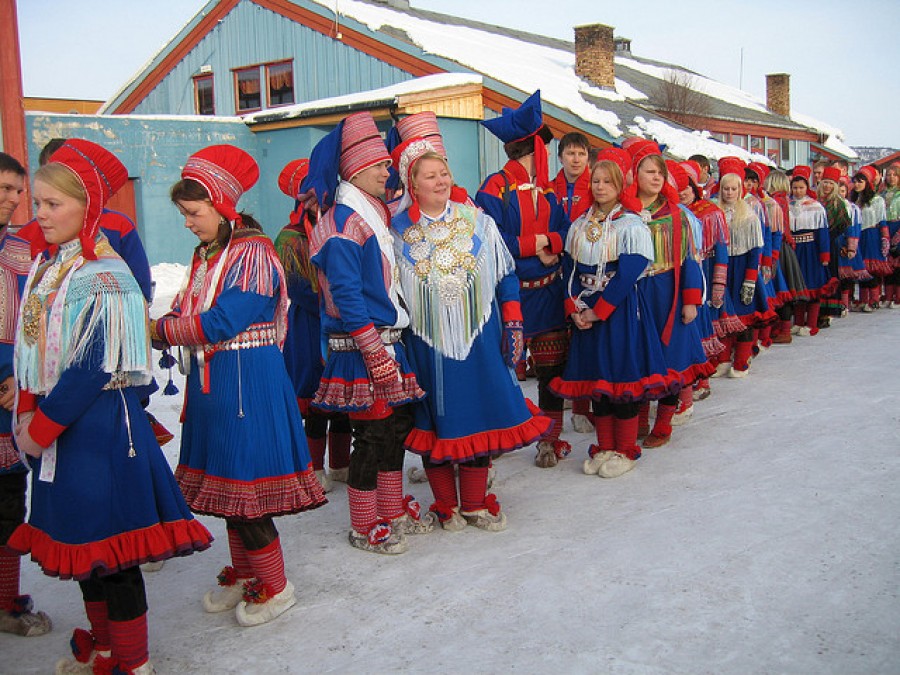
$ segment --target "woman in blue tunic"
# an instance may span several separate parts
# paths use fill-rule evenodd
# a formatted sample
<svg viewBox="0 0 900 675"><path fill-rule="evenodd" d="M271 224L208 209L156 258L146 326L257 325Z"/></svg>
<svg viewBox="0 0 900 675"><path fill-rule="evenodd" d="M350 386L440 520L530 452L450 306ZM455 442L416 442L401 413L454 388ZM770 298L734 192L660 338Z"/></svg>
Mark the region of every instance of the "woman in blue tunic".
<svg viewBox="0 0 900 675"><path fill-rule="evenodd" d="M317 271L310 261L309 239L315 223L315 214L304 207L299 199L301 183L308 173L309 159L300 159L289 162L279 176L278 184L283 193L293 198L295 206L290 215L290 221L275 238L275 247L285 272L289 301L287 334L283 351L286 368L295 390L314 470L326 494L332 487L332 481L347 482L350 461L351 429L348 416L343 413L322 411L311 405L324 371L320 313L320 292ZM325 472L326 445L329 457L329 473Z"/></svg>
<svg viewBox="0 0 900 675"><path fill-rule="evenodd" d="M550 382L554 392L568 399L591 399L598 442L589 448L589 457L583 464L583 473L608 478L617 477L632 469L641 452L637 443L639 402L659 398L667 394L670 383L658 331L646 300L638 284L653 258L653 244L648 227L635 212L642 209L639 201L621 196L630 159L624 150L612 149L601 153L591 172L593 206L572 225L568 233L563 261L563 280L566 290L566 311L574 325L566 367L563 375Z"/></svg>
<svg viewBox="0 0 900 675"><path fill-rule="evenodd" d="M56 672L102 672L151 673L147 637L147 602L139 565L208 548L212 538L202 525L193 520L140 405L138 387L151 381L146 302L132 274L98 228L104 202L127 180L127 171L115 156L96 144L75 139L67 141L35 175L34 193L39 234L33 244L39 251L25 284L16 339L15 368L18 388L16 442L20 451L27 454L33 473L30 521L18 527L7 544L12 551L30 554L48 575L76 579L80 584L91 631L76 630L72 643L75 660L61 660Z"/></svg>
<svg viewBox="0 0 900 675"><path fill-rule="evenodd" d="M326 501L312 470L298 407L280 349L286 330L287 295L284 274L273 245L250 216L234 210L240 195L257 181L258 169L254 160L239 148L224 145L205 148L188 159L179 182L171 188L171 198L185 218L185 224L199 239L184 286L173 301L173 311L155 322L154 336L164 344L182 346L182 365L187 371L187 387L177 480L193 512L226 518L232 564L219 575L220 588L206 594L202 603L209 613L234 609L240 625L256 625L276 618L295 603L294 587L285 577L282 547L272 518L318 507Z"/></svg>
<svg viewBox="0 0 900 675"><path fill-rule="evenodd" d="M818 320L821 298L830 294L833 289L829 287L830 240L827 217L824 207L808 194L809 184L808 167L800 165L792 171L790 184L791 194L789 205L791 234L795 244L796 255L806 289L797 297L806 298L806 302L794 302L794 326L791 330L793 335L810 336L818 333Z"/></svg>
<svg viewBox="0 0 900 675"><path fill-rule="evenodd" d="M653 429L648 429L649 403L642 404L639 422L639 436L648 433L643 448L659 447L669 442L672 431L671 421L675 413L680 390L711 374L714 370L704 351L701 334L697 323L698 307L703 302L703 275L698 260L694 225L696 221L688 209L680 205L677 191L667 183L668 171L657 143L644 139L631 139L626 148L632 154L634 179L625 192L639 199L652 236L654 256L646 275L638 282L647 299L654 322L658 329L664 357L668 368L670 385L668 395L660 400Z"/></svg>
<svg viewBox="0 0 900 675"><path fill-rule="evenodd" d="M515 264L492 219L471 203L463 191L455 187L447 162L426 139L409 139L394 150L394 160L408 196L409 207L394 217L391 224L401 284L410 314L408 351L420 384L429 396L415 406L415 424L404 446L421 456L436 501L432 508L445 530L460 530L468 524L490 531L505 530L506 518L493 494L486 494L490 458L533 443L550 427L552 422L522 396L513 368L523 355L524 343ZM454 464L459 467L459 490L455 473Z"/></svg>
<svg viewBox="0 0 900 675"><path fill-rule="evenodd" d="M729 377L745 377L749 370L754 342L753 328L763 323L772 321L776 315L770 307L764 285L758 283L759 266L764 244L762 228L756 211L742 198L743 178L737 171L742 171L742 167L726 165L720 160L720 172L729 171L720 176L718 205L724 211L729 233L726 291L736 314L741 320L745 329L736 335L734 342L729 341L729 357L719 367L722 374L726 371Z"/></svg>

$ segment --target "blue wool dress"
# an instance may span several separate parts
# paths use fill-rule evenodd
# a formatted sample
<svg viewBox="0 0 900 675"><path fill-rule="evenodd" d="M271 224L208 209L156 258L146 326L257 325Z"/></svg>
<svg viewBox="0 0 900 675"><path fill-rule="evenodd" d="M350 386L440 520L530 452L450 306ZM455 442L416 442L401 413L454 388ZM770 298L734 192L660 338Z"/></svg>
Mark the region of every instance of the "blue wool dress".
<svg viewBox="0 0 900 675"><path fill-rule="evenodd" d="M826 214L823 206L810 197L799 199L792 198L789 203L790 213L790 225L792 236L795 242L795 253L807 289L799 296L811 300L818 300L822 294L822 290L829 280L827 264L830 258L830 239Z"/></svg>
<svg viewBox="0 0 900 675"><path fill-rule="evenodd" d="M647 301L651 317L659 332L664 356L668 369L669 395L674 395L700 378L707 377L716 369L708 360L702 345L700 329L696 321L686 324L682 323L682 309L685 304L699 305L702 301L702 272L696 258L692 226L679 207L678 219L681 224L681 247L676 253L674 243L674 211L665 200L652 207L649 225L654 246L654 257L646 276L639 281L639 286ZM676 286L675 265L679 267L679 278Z"/></svg>
<svg viewBox="0 0 900 675"><path fill-rule="evenodd" d="M518 283L512 259L498 233L493 220L476 207L450 202L440 218L421 217L413 224L407 211L395 217L392 226L401 283L411 317L406 346L418 380L428 396L415 404L415 424L404 445L408 450L428 457L432 463L467 462L482 456L494 456L531 444L550 428L551 421L524 397L513 372L507 365L501 352L503 312L518 312ZM437 245L429 235L452 231L453 237L439 237ZM446 265L451 256L456 263Z"/></svg>
<svg viewBox="0 0 900 675"><path fill-rule="evenodd" d="M18 412L36 411L28 430L39 444L48 448L39 459L28 458L33 474L30 519L15 531L8 544L11 550L30 554L48 575L79 579L116 572L150 560L161 560L207 548L213 540L204 527L193 519L140 404L136 384L149 379L149 350L144 299L127 266L101 237L96 248L99 259L73 268L64 295L58 285L49 292L35 281L28 286L28 296L18 334L17 375L21 389ZM52 326L51 305L63 305L60 341L47 338L45 326ZM44 380L36 374L55 353L60 354L58 379ZM62 347L34 350L35 334ZM52 258L41 270L55 263ZM136 363L143 352L143 364Z"/></svg>
<svg viewBox="0 0 900 675"><path fill-rule="evenodd" d="M571 314L585 307L593 309L600 319L585 330L573 329L567 363L563 375L553 380L550 386L555 393L568 399L608 397L613 403L626 403L660 398L667 394L671 384L659 337L659 332L638 282L653 258L653 246L649 230L640 217L630 212L620 210L603 221L596 220L589 212L577 220L569 230L563 267L567 296L567 312Z"/></svg>
<svg viewBox="0 0 900 675"><path fill-rule="evenodd" d="M276 337L284 306L280 292L285 280L271 242L260 233L244 234L236 231L225 260L221 251L206 261L206 270L196 254L187 288L176 300L174 315L182 316L174 326L166 322L161 330L169 343L190 345L182 443L176 477L193 512L235 519L256 519L295 513L320 506L327 500L315 478L296 399ZM193 303L190 295L220 263L226 266L207 309ZM188 305L194 308L182 315Z"/></svg>

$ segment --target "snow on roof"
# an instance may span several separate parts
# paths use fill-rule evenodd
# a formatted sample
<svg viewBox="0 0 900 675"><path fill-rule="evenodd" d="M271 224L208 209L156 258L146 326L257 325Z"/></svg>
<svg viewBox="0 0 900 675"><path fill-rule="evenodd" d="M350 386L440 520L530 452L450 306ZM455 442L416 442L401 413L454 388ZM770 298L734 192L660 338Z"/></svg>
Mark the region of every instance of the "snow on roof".
<svg viewBox="0 0 900 675"><path fill-rule="evenodd" d="M571 112L585 121L596 124L606 130L614 139L624 134L619 117L613 112L601 110L583 99L582 92L597 98L624 102L627 98L621 93L589 85L575 74L575 56L572 52L466 26L444 24L420 18L386 7L377 6L355 0L341 0L339 4L340 14L361 22L375 32L385 26L404 31L412 42L428 53L449 59L527 93L540 89L542 100ZM335 11L335 0L312 0ZM514 53L515 59L508 58Z"/></svg>
<svg viewBox="0 0 900 675"><path fill-rule="evenodd" d="M627 67L663 81L668 78L672 70L683 71L691 76L691 88L709 96L732 104L759 112L768 113L765 104L760 101L750 94L742 90L710 79L699 74L674 65L664 67L617 55L615 61Z"/></svg>
<svg viewBox="0 0 900 675"><path fill-rule="evenodd" d="M725 156L736 156L746 161L756 161L768 165L772 165L772 161L762 155L751 153L736 146L719 142L709 136L709 132L703 131L687 131L673 127L657 120L647 120L642 117L635 117L633 125L628 127L628 132L633 135L645 137L651 137L661 144L666 146L665 152L679 159L686 159L692 155L699 154L703 155L710 159L719 159Z"/></svg>
<svg viewBox="0 0 900 675"><path fill-rule="evenodd" d="M844 135L842 130L827 124L816 119L799 113L791 112L791 118L797 123L815 130L828 137L823 144L824 147L837 153L851 160L859 159L858 154L849 146L844 143Z"/></svg>
<svg viewBox="0 0 900 675"><path fill-rule="evenodd" d="M471 84L482 84L482 75L467 73L441 73L417 78L381 88L321 99L252 113L241 117L245 122L251 123L271 120L275 115L279 119L286 119L301 116L304 112L350 106L386 100L393 100L402 95Z"/></svg>

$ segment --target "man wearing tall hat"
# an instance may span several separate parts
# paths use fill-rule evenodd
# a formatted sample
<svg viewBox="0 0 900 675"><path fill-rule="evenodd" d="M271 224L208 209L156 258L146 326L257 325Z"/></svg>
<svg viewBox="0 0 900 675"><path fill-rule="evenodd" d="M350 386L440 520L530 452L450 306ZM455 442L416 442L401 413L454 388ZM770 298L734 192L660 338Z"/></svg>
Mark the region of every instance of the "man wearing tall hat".
<svg viewBox="0 0 900 675"><path fill-rule="evenodd" d="M347 483L351 525L349 543L359 549L388 554L404 553L408 547L405 535L433 530L433 519L418 519L418 506L402 492L403 442L413 425L412 402L425 397L408 362L400 334L410 324L397 275L388 209L383 200L390 158L373 118L366 112L350 115L316 145L311 155L309 172L300 192L313 195L320 214L310 240L311 261L319 268L322 297L322 330L328 337L328 354L322 379L312 404L324 410L348 412L354 440Z"/></svg>
<svg viewBox="0 0 900 675"><path fill-rule="evenodd" d="M560 438L563 419L563 400L551 392L548 385L553 378L562 374L568 349L563 286L560 261L570 222L552 191L549 178L547 145L554 137L543 121L539 91L535 91L518 109L504 108L502 115L481 123L503 142L508 161L502 169L485 180L476 197L476 204L495 220L505 241L516 262L516 273L519 278L525 337L534 360L538 380L539 406L556 423L538 443L537 466L544 468L555 466L559 459L569 454L571 446Z"/></svg>

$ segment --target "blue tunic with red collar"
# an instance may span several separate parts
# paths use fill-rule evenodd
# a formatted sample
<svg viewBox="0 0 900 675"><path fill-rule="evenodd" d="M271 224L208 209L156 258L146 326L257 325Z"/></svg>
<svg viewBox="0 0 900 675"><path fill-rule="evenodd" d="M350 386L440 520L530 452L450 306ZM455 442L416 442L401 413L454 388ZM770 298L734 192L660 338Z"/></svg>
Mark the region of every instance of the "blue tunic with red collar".
<svg viewBox="0 0 900 675"><path fill-rule="evenodd" d="M311 260L320 270L320 286L322 293L322 331L327 336L347 341L352 334L371 326L378 330L407 328L409 321L395 273L392 236L388 228L390 217L386 204L343 181L338 187L336 203L315 226L310 243ZM386 401L387 405L398 406L424 397L408 360L403 342L397 341L385 345L400 367L401 381L391 386L373 386L360 351L354 349L329 351L314 405L326 410L360 412L371 408L379 401Z"/></svg>
<svg viewBox="0 0 900 675"><path fill-rule="evenodd" d="M520 290L525 336L529 338L548 332L566 328L563 304L563 285L561 279L561 262L546 267L537 256L535 236L542 234L548 237L550 244L545 251L558 256L562 253L570 222L552 191L543 191L534 186L525 168L518 161L510 160L501 171L488 177L476 195L475 202L496 222L504 241L516 262L516 273L520 281Z"/></svg>

